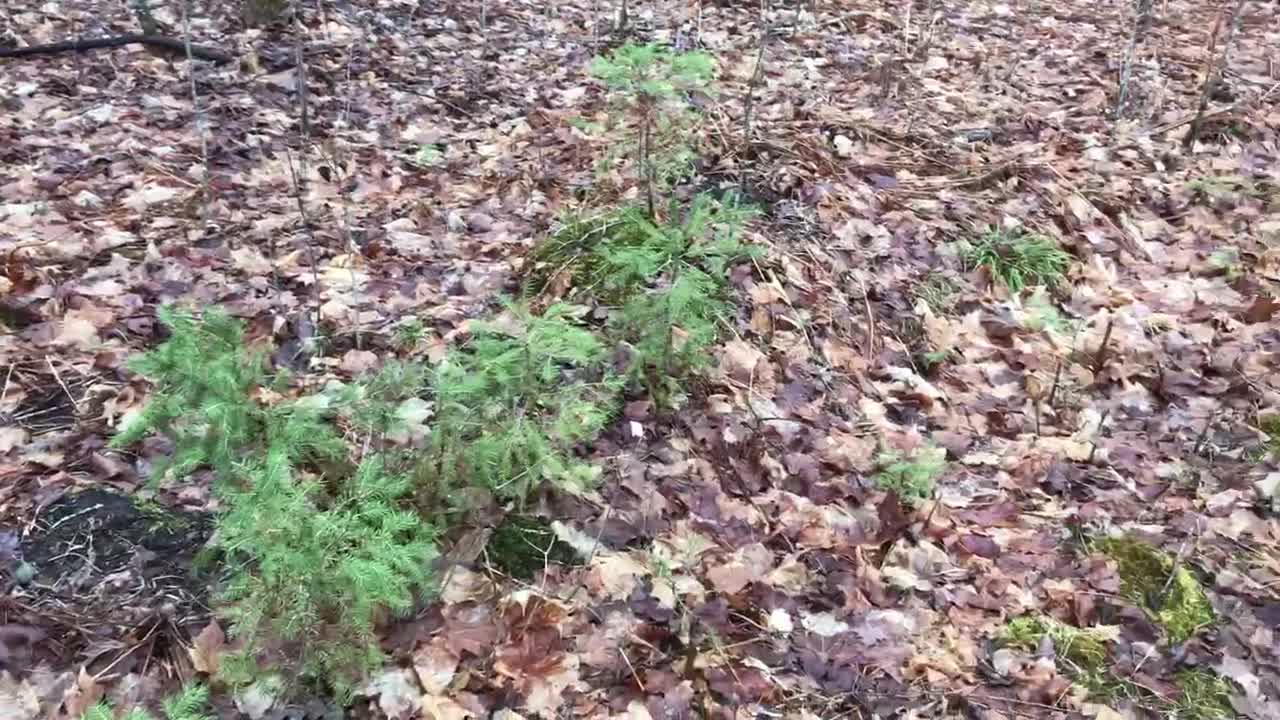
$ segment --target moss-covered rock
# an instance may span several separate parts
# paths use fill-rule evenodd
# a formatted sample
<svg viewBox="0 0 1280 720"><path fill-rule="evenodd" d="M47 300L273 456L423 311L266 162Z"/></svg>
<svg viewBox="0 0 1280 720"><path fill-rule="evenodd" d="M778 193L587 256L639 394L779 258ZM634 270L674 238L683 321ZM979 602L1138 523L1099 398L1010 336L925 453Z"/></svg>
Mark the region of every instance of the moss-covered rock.
<svg viewBox="0 0 1280 720"><path fill-rule="evenodd" d="M1109 557L1117 563L1122 592L1125 597L1146 610L1165 630L1171 643L1183 643L1201 629L1212 624L1215 619L1215 614L1202 586L1190 569L1174 562L1173 558L1148 544L1130 537L1110 537L1093 542L1093 550Z"/></svg>

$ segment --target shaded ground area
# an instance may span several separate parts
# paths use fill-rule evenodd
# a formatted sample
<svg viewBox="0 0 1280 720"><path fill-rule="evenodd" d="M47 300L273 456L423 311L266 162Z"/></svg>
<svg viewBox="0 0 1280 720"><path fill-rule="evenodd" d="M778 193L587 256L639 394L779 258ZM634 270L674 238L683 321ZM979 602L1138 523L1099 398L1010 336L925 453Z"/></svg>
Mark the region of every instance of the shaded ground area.
<svg viewBox="0 0 1280 720"><path fill-rule="evenodd" d="M576 563L495 563L491 517L461 529L441 599L386 637L395 662L362 701L362 713L481 718L502 708L545 717L842 716L901 713L919 717L1193 717L1192 707L1258 719L1280 717L1280 520L1277 516L1276 352L1280 351L1280 100L1274 8L1247 2L1231 67L1199 142L1185 150L1179 141L1196 106L1215 6L1170 0L1143 45L1124 118L1112 119L1115 79L1129 32L1126 12L1085 2L828 3L775 9L749 136L742 115L762 31L758 8L730 3L632 7L635 37L714 52L723 88L701 127L704 186L746 185L769 206L752 237L768 254L733 277L743 307L715 367L680 413L662 413L638 398L590 453L605 467L599 490L581 497L546 495L527 509L577 552ZM111 676L191 675L183 656L150 665L129 649L199 614L200 588L181 580L201 542L208 479L199 475L154 491L158 516L190 518L184 529L98 488L140 489L165 446L144 446L136 457L104 450L106 440L148 389L122 367L125 357L158 341L153 308L168 301L226 305L311 386L358 375L390 357L434 358L525 271L530 250L565 209L630 196L619 174L594 169L607 138L579 132L571 121L601 119L604 98L584 67L607 42L607 4L492 3L481 28L479 7L368 2L304 12L310 143L303 142L289 29L245 30L229 8L195 6L192 32L246 57L241 67L198 68L195 85L208 121L211 201L202 200L203 162L185 68L137 49L0 63L0 88L12 108L0 121L0 249L3 253L0 511L37 575L24 590L9 575L6 608L13 656L51 676L78 662L124 658ZM965 262L961 246L995 225L1045 234L1072 253L1066 282L1045 293L1011 293ZM17 10L6 31L27 43L131 29L125 9L68 2ZM887 456L915 458L930 447L946 450L935 494L913 507L879 487ZM1203 589L1214 619L1183 634L1167 616L1186 580ZM1131 555L1162 582L1138 584L1103 537L1139 538L1161 552ZM1087 631L1106 662L1082 668L1072 631ZM396 340L409 317L424 329L412 344ZM295 351L316 333L328 341L311 357Z"/></svg>
<svg viewBox="0 0 1280 720"><path fill-rule="evenodd" d="M139 669L175 651L178 658L183 658L182 642L209 619L205 604L207 578L201 577L193 562L210 534L210 520L203 514L171 511L109 491L90 489L62 497L45 507L27 527L6 532L24 534L10 564L11 583L6 605L13 619L40 629L57 664L83 665L95 672L107 666L124 673Z"/></svg>

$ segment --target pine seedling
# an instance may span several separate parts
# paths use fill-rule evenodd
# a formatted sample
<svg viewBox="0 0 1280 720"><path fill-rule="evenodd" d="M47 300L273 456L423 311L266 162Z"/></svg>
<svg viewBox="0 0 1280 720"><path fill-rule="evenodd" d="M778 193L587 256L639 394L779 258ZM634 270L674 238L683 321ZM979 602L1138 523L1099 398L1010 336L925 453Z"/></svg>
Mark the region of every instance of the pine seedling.
<svg viewBox="0 0 1280 720"><path fill-rule="evenodd" d="M741 242L741 233L745 225L757 212L755 208L741 203L732 193L719 201L704 193L695 197L686 211L682 212L679 203L672 202L665 222L657 222L639 208L626 208L596 217L571 220L557 233L539 246L533 253L534 269L528 290L532 295L541 292L559 274L567 272L572 277L577 296L589 296L608 304L620 304L664 275L683 266L701 267L717 278L727 278L728 270L734 263L753 257L757 251Z"/></svg>
<svg viewBox="0 0 1280 720"><path fill-rule="evenodd" d="M434 554L434 531L399 503L413 490L408 478L388 473L380 457L362 461L337 498L327 501L319 480L301 477L281 449L274 449L262 461L247 462L241 471L250 482L226 498L231 509L219 519L219 544L233 573L220 599L230 604L224 614L233 621L236 635L246 641L250 654L264 650L263 637L295 648L302 675L328 681L341 696L353 689L352 680L382 664L375 631L375 621L384 611L405 612L412 607L416 591L428 584L428 565ZM252 677L229 678L236 682L251 682Z"/></svg>
<svg viewBox="0 0 1280 720"><path fill-rule="evenodd" d="M878 487L895 492L908 504L917 505L931 497L936 487L936 480L946 471L945 449L928 446L917 450L908 456L894 451L885 451L877 459L881 469L874 478Z"/></svg>
<svg viewBox="0 0 1280 720"><path fill-rule="evenodd" d="M467 346L450 354L437 369L431 383L436 409L424 466L418 471L421 479L435 483L438 495L448 497L473 484L488 488L502 498L520 501L544 480L575 486L590 475L572 456L573 446L596 437L612 416L622 382L609 372L608 353L600 339L577 321L568 305L554 305L537 317L517 305L510 308L517 327L480 326Z"/></svg>
<svg viewBox="0 0 1280 720"><path fill-rule="evenodd" d="M254 659L267 648L287 648L292 657L270 659L297 663L304 676L328 682L341 692L350 689L354 680L381 661L372 625L382 612L408 609L415 590L427 584L427 564L433 554L433 529L399 505L412 489L407 480L390 472L383 456L368 457L353 470L346 461L347 447L332 426L331 398L320 395L266 405L257 400L266 385L265 354L245 349L240 323L215 310L200 317L167 308L160 316L171 332L170 339L132 364L155 383L154 399L117 439L117 445L155 433L167 436L176 445L171 473L207 465L216 471L214 490L224 509L217 518L215 541L228 569L222 612L233 620L233 633L245 643L243 668L255 668ZM286 378L276 377L275 391L284 393ZM253 678L242 675L228 680L247 683Z"/></svg>
<svg viewBox="0 0 1280 720"><path fill-rule="evenodd" d="M714 77L715 65L711 56L700 52L674 53L655 44L627 44L604 56L596 57L590 72L618 95L617 105L634 129L635 136L631 146L632 159L637 168L638 180L644 189L649 217L653 217L656 209L656 194L688 171L695 154L687 140L694 109L687 96L691 91L705 91Z"/></svg>
<svg viewBox="0 0 1280 720"><path fill-rule="evenodd" d="M730 305L722 296L720 284L706 272L696 268L683 268L667 285L634 297L619 309L609 321L610 334L628 345L632 353L627 369L628 379L632 384L643 383L659 401L668 401L684 375L702 369L710 362L709 350L719 335L719 327L729 313Z"/></svg>
<svg viewBox="0 0 1280 720"><path fill-rule="evenodd" d="M166 720L213 720L205 711L209 700L208 688L201 684L195 683L185 686L179 694L166 699L163 703L163 712ZM104 701L96 704L87 710L81 720L117 720L115 713L109 704ZM133 708L118 720L154 720L154 716L143 708Z"/></svg>

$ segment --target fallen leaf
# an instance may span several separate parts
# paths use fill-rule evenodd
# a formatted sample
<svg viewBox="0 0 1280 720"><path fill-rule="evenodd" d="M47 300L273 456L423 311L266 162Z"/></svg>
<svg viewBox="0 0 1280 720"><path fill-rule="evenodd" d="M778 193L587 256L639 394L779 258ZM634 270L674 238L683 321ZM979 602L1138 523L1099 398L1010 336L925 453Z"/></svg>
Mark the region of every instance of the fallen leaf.
<svg viewBox="0 0 1280 720"><path fill-rule="evenodd" d="M192 646L188 650L194 667L197 672L212 676L217 674L220 666L221 655L226 645L226 636L216 620L211 620L193 640Z"/></svg>

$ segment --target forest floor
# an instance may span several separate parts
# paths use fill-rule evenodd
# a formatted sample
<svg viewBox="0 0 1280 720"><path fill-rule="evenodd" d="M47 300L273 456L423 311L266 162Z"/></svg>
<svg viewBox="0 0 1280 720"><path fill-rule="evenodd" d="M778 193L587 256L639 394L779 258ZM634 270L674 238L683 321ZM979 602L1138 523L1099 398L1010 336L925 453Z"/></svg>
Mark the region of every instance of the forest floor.
<svg viewBox="0 0 1280 720"><path fill-rule="evenodd" d="M718 61L717 95L703 107L696 188L742 187L763 210L747 237L765 253L732 275L740 316L684 407L665 413L639 398L588 452L604 470L598 488L583 496L541 493L531 509L587 555L516 578L497 569L468 527L445 538L456 559L435 602L386 630L387 670L359 698L354 717L907 717L1280 718L1280 421L1280 195L1280 28L1273 3L1246 1L1229 68L1196 143L1181 144L1197 106L1218 12L1214 3L1162 0L1138 56L1125 113L1113 119L1120 64L1131 32L1128 8L1080 0L820 2L771 10L766 51L757 4L631 1L631 39L706 50ZM186 62L135 47L0 60L0 561L0 707L5 718L67 717L104 693L120 706L149 702L216 662L205 585L190 571L215 509L205 473L157 485L146 482L163 444L108 450L120 422L150 391L124 363L161 340L154 312L163 304L219 305L248 322L252 338L286 348L324 336L297 379L307 387L356 376L396 357L435 359L515 286L530 250L586 194L636 198L617 173L596 172L604 140L576 129L575 118L601 119L607 97L586 69L595 55L614 45L612 3L507 1L480 3L309 2L300 24L246 30L231 3L195 3L191 36L240 60L195 67L194 91ZM1054 237L1073 257L1065 282L1053 291L1013 293L963 262L958 248L996 225ZM0 24L0 47L137 31L125 3L60 0L12 9ZM933 495L913 507L876 484L889 456L916 458L943 447ZM277 709L239 697L239 710L250 718L322 717L323 700ZM764 63L747 136L743 104L760 56ZM414 317L426 333L406 346L396 331ZM182 17L166 6L155 17L181 37ZM298 77L306 77L308 118L299 118ZM218 714L236 718L232 699L218 699Z"/></svg>

